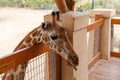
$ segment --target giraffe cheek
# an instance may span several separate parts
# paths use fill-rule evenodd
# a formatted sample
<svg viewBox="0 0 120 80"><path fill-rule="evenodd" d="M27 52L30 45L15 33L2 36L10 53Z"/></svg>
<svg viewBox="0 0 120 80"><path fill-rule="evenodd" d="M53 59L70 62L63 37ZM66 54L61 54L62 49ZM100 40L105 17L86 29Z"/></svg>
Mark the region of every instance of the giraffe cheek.
<svg viewBox="0 0 120 80"><path fill-rule="evenodd" d="M62 49L58 48L57 50L58 52L62 52Z"/></svg>

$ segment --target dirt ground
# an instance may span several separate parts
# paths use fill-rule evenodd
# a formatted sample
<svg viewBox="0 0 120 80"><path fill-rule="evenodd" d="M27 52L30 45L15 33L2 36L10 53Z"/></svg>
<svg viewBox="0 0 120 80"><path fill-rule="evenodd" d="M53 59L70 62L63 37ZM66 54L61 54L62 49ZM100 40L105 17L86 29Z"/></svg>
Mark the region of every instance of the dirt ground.
<svg viewBox="0 0 120 80"><path fill-rule="evenodd" d="M43 20L44 15L45 15L51 12L51 10L34 10L30 9L16 8L11 8L3 7L5 8L0 8L0 57L2 57L6 55L7 54L13 53L12 52L17 45L25 36L27 34L36 27L40 25Z"/></svg>

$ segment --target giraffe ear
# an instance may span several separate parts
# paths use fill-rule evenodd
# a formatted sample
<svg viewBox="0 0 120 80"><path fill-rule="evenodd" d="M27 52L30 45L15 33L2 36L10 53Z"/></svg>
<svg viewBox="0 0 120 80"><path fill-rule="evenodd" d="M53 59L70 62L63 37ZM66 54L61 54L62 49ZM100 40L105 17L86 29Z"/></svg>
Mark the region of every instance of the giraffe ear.
<svg viewBox="0 0 120 80"><path fill-rule="evenodd" d="M45 23L42 23L42 28L44 31L45 27Z"/></svg>
<svg viewBox="0 0 120 80"><path fill-rule="evenodd" d="M56 10L57 20L60 20L60 13L61 12L57 11Z"/></svg>

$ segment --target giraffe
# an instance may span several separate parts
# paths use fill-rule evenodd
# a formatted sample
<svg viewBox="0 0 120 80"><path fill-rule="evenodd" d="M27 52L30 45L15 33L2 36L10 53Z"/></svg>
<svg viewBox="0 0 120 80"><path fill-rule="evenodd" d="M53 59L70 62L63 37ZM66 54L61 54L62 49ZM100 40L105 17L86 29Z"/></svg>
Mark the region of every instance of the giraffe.
<svg viewBox="0 0 120 80"><path fill-rule="evenodd" d="M74 50L73 49L68 37L67 33L60 23L60 19L59 12L52 12L52 22L47 22L49 21L44 22L38 27L36 28L27 35L18 45L15 49L14 51L15 51L28 47L32 46L36 44L43 44L41 43L45 44L51 48L49 49L52 49L56 51L56 53L57 53L65 59L70 65L70 66L75 67L78 65L79 61L78 57ZM27 61L26 63L21 64L17 67L16 68L11 70L6 73L4 73L2 80L24 80L25 73L27 65Z"/></svg>

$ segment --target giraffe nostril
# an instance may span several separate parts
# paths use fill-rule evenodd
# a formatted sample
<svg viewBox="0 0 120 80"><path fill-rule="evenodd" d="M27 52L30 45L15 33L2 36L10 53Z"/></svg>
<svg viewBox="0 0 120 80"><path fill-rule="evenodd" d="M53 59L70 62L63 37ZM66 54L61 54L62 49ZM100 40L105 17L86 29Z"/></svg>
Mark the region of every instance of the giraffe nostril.
<svg viewBox="0 0 120 80"><path fill-rule="evenodd" d="M77 66L79 62L78 56L76 55L70 55L69 58L73 65L73 66Z"/></svg>
<svg viewBox="0 0 120 80"><path fill-rule="evenodd" d="M78 56L74 55L73 57L75 61L78 61Z"/></svg>
<svg viewBox="0 0 120 80"><path fill-rule="evenodd" d="M77 66L78 64L78 57L74 55L73 58L74 61L73 61Z"/></svg>

